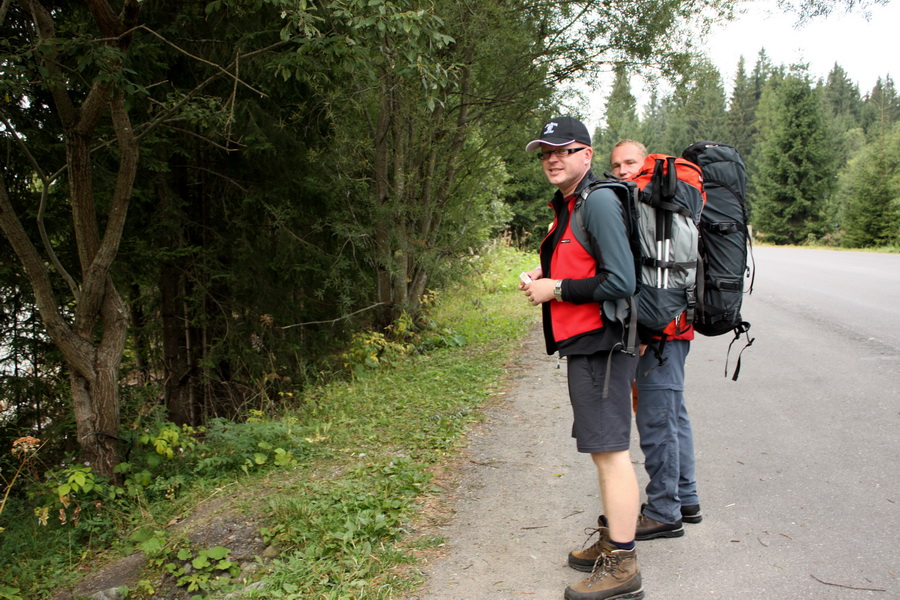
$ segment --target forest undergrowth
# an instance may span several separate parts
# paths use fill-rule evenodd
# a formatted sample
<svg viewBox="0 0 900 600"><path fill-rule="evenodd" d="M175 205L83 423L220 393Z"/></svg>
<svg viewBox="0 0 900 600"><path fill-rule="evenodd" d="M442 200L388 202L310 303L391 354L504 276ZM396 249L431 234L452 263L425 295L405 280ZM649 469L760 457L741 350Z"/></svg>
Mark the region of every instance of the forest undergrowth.
<svg viewBox="0 0 900 600"><path fill-rule="evenodd" d="M504 366L537 316L516 291L519 272L531 268L534 257L500 246L471 259L468 274L450 289L431 294L425 324L398 323L388 333L362 332L344 355L349 376L281 399L279 414L252 413L243 423L215 421L204 428L179 427L158 419L150 408L142 421L133 425L142 429L138 445L120 467L121 482L114 484L94 476L89 464L62 464L37 479L41 440L18 442L19 471L4 474L6 492L16 488L0 511L0 600L37 600L52 598L60 588L74 589L79 579L106 562L141 551L147 559L137 584L118 591L123 599L144 600L164 597L163 588L190 599L226 597L282 599L390 599L417 585L416 555L419 550L439 545L443 540L411 534L423 506L441 490L434 485L434 474L457 456L466 430L480 419L482 407L504 386ZM275 554L249 569L234 558L232 547L197 545L186 532L173 528L212 496L232 498L231 508L262 524L256 533Z"/></svg>

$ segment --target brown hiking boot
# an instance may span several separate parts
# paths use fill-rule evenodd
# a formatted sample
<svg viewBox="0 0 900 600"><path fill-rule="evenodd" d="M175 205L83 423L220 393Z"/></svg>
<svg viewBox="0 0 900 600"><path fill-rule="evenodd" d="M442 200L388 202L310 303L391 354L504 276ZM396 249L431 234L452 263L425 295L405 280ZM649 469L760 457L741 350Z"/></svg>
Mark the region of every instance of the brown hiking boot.
<svg viewBox="0 0 900 600"><path fill-rule="evenodd" d="M630 550L610 549L604 546L590 576L578 583L566 588L564 596L566 600L639 600L644 598L640 569L638 569L635 549Z"/></svg>
<svg viewBox="0 0 900 600"><path fill-rule="evenodd" d="M640 541L661 538L669 538L680 537L684 535L684 528L681 519L671 524L657 521L641 513L638 518L636 529L636 540Z"/></svg>
<svg viewBox="0 0 900 600"><path fill-rule="evenodd" d="M611 549L612 547L609 542L609 534L606 520L604 515L598 516L598 529L587 529L589 535L581 549L570 552L568 556L568 565L575 570L585 572L591 572L604 547ZM595 534L598 535L598 540L588 547L585 547Z"/></svg>

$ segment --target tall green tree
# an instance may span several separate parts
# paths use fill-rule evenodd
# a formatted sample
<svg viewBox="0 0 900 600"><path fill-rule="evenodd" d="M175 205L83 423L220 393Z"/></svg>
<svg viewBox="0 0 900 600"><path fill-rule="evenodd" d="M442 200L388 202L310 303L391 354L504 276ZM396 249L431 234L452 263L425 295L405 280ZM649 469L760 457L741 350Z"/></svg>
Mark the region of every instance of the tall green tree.
<svg viewBox="0 0 900 600"><path fill-rule="evenodd" d="M858 87L850 78L848 74L839 64L835 63L822 86L822 104L825 115L839 121L841 130L845 131L859 126L862 101Z"/></svg>
<svg viewBox="0 0 900 600"><path fill-rule="evenodd" d="M736 148L746 157L751 156L756 136L756 111L759 101L759 96L755 88L754 81L746 72L745 63L743 55L739 60L733 86L733 90L729 101L727 115L727 134Z"/></svg>
<svg viewBox="0 0 900 600"><path fill-rule="evenodd" d="M832 139L839 145L838 160L836 167L840 169L845 166L850 154L857 149L854 144L859 137L856 133L861 124L862 100L857 86L849 77L844 69L836 63L829 73L824 83L819 86L823 112L828 124Z"/></svg>
<svg viewBox="0 0 900 600"><path fill-rule="evenodd" d="M616 65L613 84L604 109L605 126L598 129L593 141L600 160L610 151L614 144L623 139L636 139L640 134L640 124L637 113L637 101L631 90L630 75L625 64Z"/></svg>
<svg viewBox="0 0 900 600"><path fill-rule="evenodd" d="M661 152L680 156L682 150L694 142L700 140L716 140L729 142L726 127L725 93L719 72L707 58L695 64L691 77L680 80L673 93L668 100L667 121Z"/></svg>
<svg viewBox="0 0 900 600"><path fill-rule="evenodd" d="M889 75L883 78L879 77L878 81L866 98L863 105L862 123L866 133L870 138L884 134L891 129L892 125L900 120L900 100L893 80Z"/></svg>
<svg viewBox="0 0 900 600"><path fill-rule="evenodd" d="M755 165L755 197L753 224L758 234L767 241L778 244L793 244L805 242L822 234L824 227L822 216L824 203L834 184L834 153L818 96L813 88L806 67L796 67L781 80L771 79L764 91L759 110L759 137Z"/></svg>
<svg viewBox="0 0 900 600"><path fill-rule="evenodd" d="M658 90L653 89L648 102L644 109L640 122L641 126L641 132L638 139L649 149L654 152L662 146L665 133L668 121L668 113L665 101L659 97Z"/></svg>
<svg viewBox="0 0 900 600"><path fill-rule="evenodd" d="M124 89L125 59L131 45L141 6L136 2L124 2L119 13L103 0L89 1L85 7L97 41L94 45L80 37L66 44L58 32L61 20L84 14L81 10L57 11L35 0L15 4L7 17L29 54L20 54L20 60L33 55L35 61L17 60L3 92L14 102L5 124L9 135L22 150L33 142L22 132L24 114L15 110L40 97L52 97L60 140L64 148L67 196L71 212L77 264L63 266L42 226L42 249L32 241L19 218L24 206L13 199L5 177L0 182L0 226L27 274L41 318L50 337L66 359L78 439L84 457L102 474L111 476L118 461L119 405L118 374L128 329L127 313L120 293L110 274L121 239L139 159L139 144L128 111ZM39 164L35 161L32 168L40 184L32 188L29 199L46 205L60 165ZM97 145L112 152L105 164L107 170L99 174L92 154ZM51 280L54 271L68 283L68 295L61 297ZM76 78L67 76L68 69L81 75ZM32 82L39 82L39 89L32 89Z"/></svg>
<svg viewBox="0 0 900 600"><path fill-rule="evenodd" d="M850 160L847 168L841 175L840 195L846 198L842 224L844 229L840 245L848 247L868 247L900 244L900 123L895 123L885 135L881 135L858 151Z"/></svg>

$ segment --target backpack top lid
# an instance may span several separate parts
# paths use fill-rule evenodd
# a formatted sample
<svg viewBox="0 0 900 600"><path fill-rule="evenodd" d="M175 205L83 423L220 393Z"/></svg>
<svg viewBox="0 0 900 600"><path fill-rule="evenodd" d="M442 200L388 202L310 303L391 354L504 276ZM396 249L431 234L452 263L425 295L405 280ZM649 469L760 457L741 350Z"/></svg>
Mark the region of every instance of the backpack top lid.
<svg viewBox="0 0 900 600"><path fill-rule="evenodd" d="M685 148L682 153L682 157L698 165L702 168L711 163L723 160L738 162L743 168L744 164L742 156L736 147L729 144L712 141L698 141Z"/></svg>
<svg viewBox="0 0 900 600"><path fill-rule="evenodd" d="M699 166L683 158L664 154L653 153L648 155L640 172L632 178L641 191L641 201L658 207L660 202L669 203L663 207L681 212L670 204L674 204L688 210L695 223L699 221L701 212L706 202L703 172ZM670 174L673 165L675 170Z"/></svg>

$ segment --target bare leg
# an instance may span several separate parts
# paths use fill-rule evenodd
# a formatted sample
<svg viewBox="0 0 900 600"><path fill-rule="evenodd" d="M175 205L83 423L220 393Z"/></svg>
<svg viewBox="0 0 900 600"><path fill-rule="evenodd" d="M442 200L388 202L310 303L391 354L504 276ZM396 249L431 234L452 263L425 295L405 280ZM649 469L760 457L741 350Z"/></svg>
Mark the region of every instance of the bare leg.
<svg viewBox="0 0 900 600"><path fill-rule="evenodd" d="M622 543L632 542L635 538L635 531L639 510L640 495L636 476L628 450L615 452L593 453L591 456L597 469L600 491L604 513L608 521L610 540Z"/></svg>

